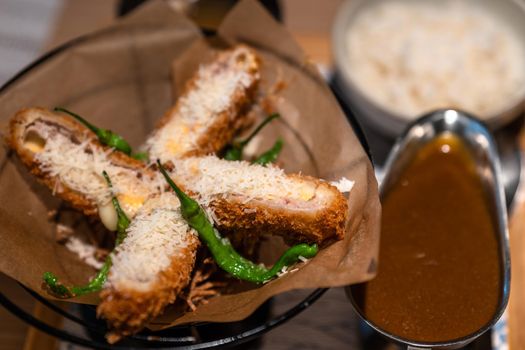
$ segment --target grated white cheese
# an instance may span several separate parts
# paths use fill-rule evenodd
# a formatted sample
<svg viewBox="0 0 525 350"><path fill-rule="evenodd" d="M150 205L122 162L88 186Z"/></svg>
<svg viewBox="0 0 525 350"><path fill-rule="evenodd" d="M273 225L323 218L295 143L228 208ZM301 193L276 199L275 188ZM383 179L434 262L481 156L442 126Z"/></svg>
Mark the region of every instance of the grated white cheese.
<svg viewBox="0 0 525 350"><path fill-rule="evenodd" d="M108 156L113 150L105 151L99 147L92 145L89 138L85 137L81 143L74 143L70 137L58 131L56 127L38 121L25 133L36 132L46 141L43 150L35 154L35 158L41 165L41 170L55 178L55 191L59 190L61 183L72 189L84 195L95 202L100 206L109 203L111 195L110 190L102 175L104 170L108 173L113 185L113 191L118 197L122 207L128 216L133 217L146 198L153 193L157 193L165 184L164 180L159 176L146 181L139 179L135 170L115 165L110 161Z"/></svg>
<svg viewBox="0 0 525 350"><path fill-rule="evenodd" d="M207 206L211 201L221 195L238 196L245 202L255 199L266 200L279 200L301 202L309 201L318 195L317 184L312 181L300 181L295 178L287 176L282 169L272 165L263 166L243 161L226 161L213 156L179 159L174 161L175 169L172 173L172 177L186 188L198 194L201 205Z"/></svg>
<svg viewBox="0 0 525 350"><path fill-rule="evenodd" d="M77 255L80 259L90 266L94 267L95 269L99 269L102 267L103 263L97 260L95 256L96 256L97 248L93 245L83 241L79 238L74 236L70 236L65 244L66 248Z"/></svg>
<svg viewBox="0 0 525 350"><path fill-rule="evenodd" d="M341 193L349 193L352 189L355 183L355 182L346 178L347 177L343 177L337 181L330 182L330 184L337 188Z"/></svg>
<svg viewBox="0 0 525 350"><path fill-rule="evenodd" d="M279 278L287 274L293 273L299 270L299 267L295 267L292 269L289 268L291 267L286 267L285 265L281 271L277 273L277 277ZM266 283L270 281L270 280L263 282ZM296 266L296 265L297 264L293 265Z"/></svg>
<svg viewBox="0 0 525 350"><path fill-rule="evenodd" d="M180 203L174 194L167 192L149 199L139 211L127 231L127 237L115 250L112 256L112 266L107 282L116 288L128 288L141 291L148 290L156 282L160 272L166 269L170 266L173 257L182 254L182 249L188 246L191 236L197 234L187 224L180 212Z"/></svg>
<svg viewBox="0 0 525 350"><path fill-rule="evenodd" d="M191 89L179 98L169 122L149 137L146 143L146 147L150 155L150 159L159 159L164 162L199 148L196 142L204 134L208 132L207 127L215 121L217 115L232 108L231 102L235 96L239 96L259 78L259 74L253 74L253 67L257 64L255 55L246 47L239 47L234 50L221 54L218 59L209 64L200 66Z"/></svg>
<svg viewBox="0 0 525 350"><path fill-rule="evenodd" d="M301 262L306 262L310 259L304 257L300 255L298 258Z"/></svg>

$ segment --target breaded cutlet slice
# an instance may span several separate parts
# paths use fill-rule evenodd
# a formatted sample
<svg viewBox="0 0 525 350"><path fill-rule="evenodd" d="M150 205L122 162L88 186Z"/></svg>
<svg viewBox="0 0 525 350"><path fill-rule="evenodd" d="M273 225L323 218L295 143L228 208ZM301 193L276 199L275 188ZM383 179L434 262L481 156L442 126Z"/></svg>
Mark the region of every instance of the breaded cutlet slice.
<svg viewBox="0 0 525 350"><path fill-rule="evenodd" d="M281 236L289 243L305 242L322 244L326 242L343 238L348 217L348 204L344 195L334 186L325 181L311 177L296 174L288 175L281 169L273 165L263 166L243 161L226 161L213 156L206 156L173 160L173 169L170 174L176 182L188 191L196 195L196 199L206 208L216 223L219 230L244 235L272 234Z"/></svg>
<svg viewBox="0 0 525 350"><path fill-rule="evenodd" d="M247 122L246 114L254 101L257 87L260 79L259 66L259 59L255 52L246 46L240 45L222 52L210 63L201 65L195 75L187 84L183 93L177 101L174 107L165 113L157 128L146 141L145 147L151 160L160 159L163 163L171 159L176 158L214 154L224 148L232 139L236 132L246 126Z"/></svg>
<svg viewBox="0 0 525 350"><path fill-rule="evenodd" d="M220 229L243 236L264 233L281 235L289 242L305 241L321 243L328 240L343 238L347 212L346 199L336 188L321 180L299 175L285 175L282 170L274 166L265 167L244 162L226 161L213 156L174 159L176 169L173 174L179 184L188 191L198 195L198 200L209 210ZM21 110L12 118L7 141L33 173L57 195L88 215L100 215L103 222L110 229L116 226L116 214L110 201L111 193L102 175L104 169L112 180L115 193L126 213L131 219L148 197L166 190L166 184L160 173L149 169L145 165L122 153L101 145L95 135L89 130L68 116L39 108Z"/></svg>
<svg viewBox="0 0 525 350"><path fill-rule="evenodd" d="M99 214L104 224L111 229L115 229L117 217L110 200L112 195L101 172L106 171L112 180L113 190L127 215L133 217L144 201L153 193L157 193L165 186L165 182L157 173L150 170L142 163L122 153L100 144L95 134L68 115L54 112L41 108L21 109L10 121L7 142L33 174L56 195L87 215L91 216Z"/></svg>
<svg viewBox="0 0 525 350"><path fill-rule="evenodd" d="M196 252L200 242L195 231L189 227L180 212L180 203L174 194L167 192L147 200L127 229L127 236L111 255L112 264L107 281L100 295L102 300L97 309L97 315L107 320L110 330L106 337L110 343L117 341L123 336L134 334L142 329L146 323L162 313L165 307L174 302L179 293L188 285L195 262Z"/></svg>

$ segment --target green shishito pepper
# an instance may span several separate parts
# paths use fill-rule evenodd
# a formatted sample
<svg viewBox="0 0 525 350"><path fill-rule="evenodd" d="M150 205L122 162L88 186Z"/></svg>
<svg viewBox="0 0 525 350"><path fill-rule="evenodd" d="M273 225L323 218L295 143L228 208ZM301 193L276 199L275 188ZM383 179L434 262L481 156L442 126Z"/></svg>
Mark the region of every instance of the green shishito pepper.
<svg viewBox="0 0 525 350"><path fill-rule="evenodd" d="M273 120L280 117L280 114L274 113L266 118L263 122L257 126L255 130L244 140L240 141L235 141L227 147L223 158L227 160L241 160L244 149L248 144L263 128Z"/></svg>
<svg viewBox="0 0 525 350"><path fill-rule="evenodd" d="M181 212L183 217L192 228L196 230L200 238L207 246L219 267L233 276L239 279L257 283L263 283L268 281L275 277L284 267L287 267L297 262L301 256L305 258L311 258L317 254L318 250L317 245L299 244L288 249L279 259L271 269L256 264L239 255L232 246L228 239L221 237L207 217L204 211L196 201L191 198L185 193L175 184L158 159L157 163L161 172L170 186L176 194L181 204Z"/></svg>
<svg viewBox="0 0 525 350"><path fill-rule="evenodd" d="M83 286L66 286L59 281L58 277L51 272L45 272L43 275L44 284L53 295L60 298L70 298L99 291L101 290L106 281L112 263L110 255L108 255L102 267L94 278L87 284ZM117 226L117 235L115 247L117 246L123 241L126 236L126 230L131 222L122 209L117 198L113 195L112 202L118 217ZM103 175L110 188L112 188L112 184L108 175L104 170Z"/></svg>
<svg viewBox="0 0 525 350"><path fill-rule="evenodd" d="M145 152L140 152L138 153L132 154L131 157L137 160L145 162L149 162L149 157L147 153Z"/></svg>
<svg viewBox="0 0 525 350"><path fill-rule="evenodd" d="M275 143L269 150L265 152L255 159L252 163L255 164L266 165L266 164L274 162L277 158L282 148L283 144L283 143L282 139L278 139Z"/></svg>
<svg viewBox="0 0 525 350"><path fill-rule="evenodd" d="M131 155L132 150L130 145L124 138L110 130L97 127L90 123L86 120L80 116L64 108L60 107L55 107L54 110L58 112L62 112L68 114L77 120L88 128L94 133L96 134L100 142L105 145L116 149L128 155Z"/></svg>
<svg viewBox="0 0 525 350"><path fill-rule="evenodd" d="M117 214L117 234L115 246L118 246L125 239L126 235L126 231L130 224L130 220L125 213L121 207L117 197L113 195L111 200L114 208ZM103 171L103 175L107 183L109 188L112 189L113 187L112 183L106 171Z"/></svg>

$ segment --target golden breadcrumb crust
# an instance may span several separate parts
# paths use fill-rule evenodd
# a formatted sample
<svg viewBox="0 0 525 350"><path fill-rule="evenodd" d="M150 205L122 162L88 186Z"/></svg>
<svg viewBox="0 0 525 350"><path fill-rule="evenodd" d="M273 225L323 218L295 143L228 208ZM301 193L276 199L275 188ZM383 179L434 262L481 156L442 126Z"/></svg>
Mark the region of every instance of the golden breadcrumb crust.
<svg viewBox="0 0 525 350"><path fill-rule="evenodd" d="M215 199L211 202L211 207L218 222L218 229L234 232L235 236L252 237L263 234L281 235L288 244L294 244L298 242L316 243L321 245L329 241L343 239L348 215L348 204L346 198L333 186L323 181L310 177L295 175L290 176L297 181L312 181L316 183L316 193L322 191L330 194L328 202L320 205L315 203L315 197L311 200L313 205L311 209L295 209L292 202L281 205L277 202L254 200L246 201L242 198L231 196L222 197Z"/></svg>
<svg viewBox="0 0 525 350"><path fill-rule="evenodd" d="M27 108L19 111L11 118L9 125L9 131L6 137L6 141L9 147L12 148L34 176L42 183L52 190L56 196L68 202L71 206L89 216L97 215L98 211L96 203L90 199L83 193L74 190L62 183L56 178L52 177L41 169L41 165L35 158L34 153L24 146L25 133L28 127L35 123L42 122L61 130L64 133L69 134L73 142L81 143L87 139L93 148L97 148L102 152L109 152L110 148L100 144L96 135L83 125L66 115L61 113L52 112L43 108ZM115 166L136 170L138 176L145 176L149 171L143 163L130 157L123 153L118 151L114 151L107 156Z"/></svg>
<svg viewBox="0 0 525 350"><path fill-rule="evenodd" d="M260 59L254 51L243 45L239 45L234 48L223 52L217 55L216 60L220 60L224 56L231 55L233 51L240 47L244 47L255 57L254 64L250 67L249 72L254 78L252 83L244 89L236 92L231 99L228 109L214 116L207 125L206 131L199 136L195 143L195 147L187 152L180 154L174 154L173 157L180 158L194 156L202 156L210 154L215 154L223 149L233 138L236 133L249 126L252 121L248 116L248 112L255 99L259 81L259 77L260 63ZM180 99L171 109L166 112L157 124L156 130L160 129L177 116L180 108ZM196 87L197 75L196 75L186 83L182 97ZM154 132L152 137L156 137Z"/></svg>
<svg viewBox="0 0 525 350"><path fill-rule="evenodd" d="M113 286L106 287L100 294L101 302L97 308L97 315L107 320L110 331L106 336L109 343L113 343L125 336L137 333L151 320L162 313L166 306L173 303L182 290L188 285L195 262L196 253L199 245L199 239L188 232L191 236L189 245L180 252L173 256L169 268L160 273L157 280L148 291L139 291L132 289L117 289Z"/></svg>

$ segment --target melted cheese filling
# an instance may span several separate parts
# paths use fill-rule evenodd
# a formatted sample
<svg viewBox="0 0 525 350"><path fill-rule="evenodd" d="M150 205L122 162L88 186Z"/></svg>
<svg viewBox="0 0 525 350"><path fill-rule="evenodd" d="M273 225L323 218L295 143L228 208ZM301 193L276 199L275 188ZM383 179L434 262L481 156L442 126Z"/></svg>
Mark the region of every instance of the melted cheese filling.
<svg viewBox="0 0 525 350"><path fill-rule="evenodd" d="M29 132L25 134L23 146L32 152L35 153L39 153L43 151L45 146L46 141L36 132L32 131L29 131Z"/></svg>

